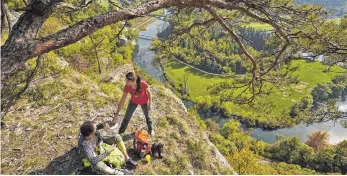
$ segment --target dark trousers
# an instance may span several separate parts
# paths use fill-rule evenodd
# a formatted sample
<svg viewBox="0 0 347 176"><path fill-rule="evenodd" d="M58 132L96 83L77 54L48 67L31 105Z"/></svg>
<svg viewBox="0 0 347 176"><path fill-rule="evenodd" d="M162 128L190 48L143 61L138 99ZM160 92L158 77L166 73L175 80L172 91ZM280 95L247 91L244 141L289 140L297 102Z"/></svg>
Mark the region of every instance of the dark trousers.
<svg viewBox="0 0 347 176"><path fill-rule="evenodd" d="M130 101L127 108L124 118L119 129L119 134L120 134L124 133L132 116L138 105ZM149 115L148 106L147 104L144 104L140 106L143 111L146 119L146 121L148 128L149 132L153 131L152 130L152 120Z"/></svg>

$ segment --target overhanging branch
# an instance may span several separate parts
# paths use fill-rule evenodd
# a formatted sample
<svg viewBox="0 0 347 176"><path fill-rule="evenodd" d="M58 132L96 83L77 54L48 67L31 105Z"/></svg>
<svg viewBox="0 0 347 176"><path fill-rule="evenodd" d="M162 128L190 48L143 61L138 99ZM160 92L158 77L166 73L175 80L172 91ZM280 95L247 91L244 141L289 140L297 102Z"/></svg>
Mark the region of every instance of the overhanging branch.
<svg viewBox="0 0 347 176"><path fill-rule="evenodd" d="M206 7L206 9L219 23L222 27L228 31L235 40L239 46L242 51L251 62L252 64L252 68L251 72L252 72L254 78L256 78L258 76L257 73L257 63L255 59L247 50L239 37L232 28L233 27L228 26L224 21L214 10L209 7Z"/></svg>

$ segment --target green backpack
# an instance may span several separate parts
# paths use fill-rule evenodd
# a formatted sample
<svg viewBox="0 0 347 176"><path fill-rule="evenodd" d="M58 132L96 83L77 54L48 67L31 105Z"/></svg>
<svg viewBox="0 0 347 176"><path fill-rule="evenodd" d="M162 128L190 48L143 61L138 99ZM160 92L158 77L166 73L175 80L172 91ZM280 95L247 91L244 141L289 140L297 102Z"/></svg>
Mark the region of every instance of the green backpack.
<svg viewBox="0 0 347 176"><path fill-rule="evenodd" d="M113 151L106 157L101 161L104 161L106 163L112 164L114 167L120 169L125 166L126 163L124 154L117 148L116 147L114 151ZM107 149L108 150L111 146L105 143L104 142L101 146L101 147L100 151L98 146L97 151L100 154L104 153ZM91 165L90 161L86 158L83 158L82 161L84 166L87 167L91 166Z"/></svg>

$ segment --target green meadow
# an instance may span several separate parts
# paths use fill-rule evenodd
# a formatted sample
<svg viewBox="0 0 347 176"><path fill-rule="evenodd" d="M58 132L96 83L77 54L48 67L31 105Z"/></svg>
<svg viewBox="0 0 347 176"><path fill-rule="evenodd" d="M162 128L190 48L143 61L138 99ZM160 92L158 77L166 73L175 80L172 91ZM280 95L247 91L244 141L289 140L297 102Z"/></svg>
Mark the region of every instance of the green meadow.
<svg viewBox="0 0 347 176"><path fill-rule="evenodd" d="M266 85L267 89L271 88L272 93L270 95L259 97L257 102L260 107L262 103L272 102L271 107L265 110L264 109L258 110L250 108L248 105L237 105L230 102L226 102L221 105L229 114L240 116L253 121L257 121L271 125L276 125L285 124L291 126L301 122L303 119L294 119L289 116L289 112L291 107L294 103L299 101L306 96L310 96L311 90L319 83L329 82L336 76L346 71L345 69L338 66L332 67L330 72L323 72L326 68L326 66L319 62L308 62L305 60L294 60L291 66L299 66L299 69L293 73L299 79L299 83L291 86L291 89L279 90L270 84ZM196 102L202 99L213 99L213 95L210 95L207 90L208 86L225 81L232 81L232 78L208 75L175 61L171 61L166 66L165 71L170 81L177 85L183 83L184 77L188 74L188 78L187 85L191 100Z"/></svg>
<svg viewBox="0 0 347 176"><path fill-rule="evenodd" d="M244 26L246 28L253 28L259 30L264 30L269 31L267 30L272 30L273 28L272 26L266 23L255 22ZM338 24L340 24L341 20L341 18L335 18L333 19L329 19L326 21L330 22L332 21Z"/></svg>

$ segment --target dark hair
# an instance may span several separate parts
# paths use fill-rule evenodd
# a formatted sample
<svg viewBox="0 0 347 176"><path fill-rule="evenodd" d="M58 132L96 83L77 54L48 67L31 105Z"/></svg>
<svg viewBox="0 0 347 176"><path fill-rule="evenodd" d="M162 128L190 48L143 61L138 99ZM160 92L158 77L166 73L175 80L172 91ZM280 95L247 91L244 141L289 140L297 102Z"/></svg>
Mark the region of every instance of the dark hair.
<svg viewBox="0 0 347 176"><path fill-rule="evenodd" d="M127 80L135 81L135 73L133 72L128 72L126 75ZM136 81L136 90L138 93L141 87L141 77L139 76L137 76Z"/></svg>
<svg viewBox="0 0 347 176"><path fill-rule="evenodd" d="M136 85L137 83L136 88L137 93L140 89L141 87L141 77L139 76L137 76L136 83Z"/></svg>
<svg viewBox="0 0 347 176"><path fill-rule="evenodd" d="M80 133L85 137L89 136L92 132L93 134L94 129L94 125L91 121L87 121L83 123L80 128Z"/></svg>

